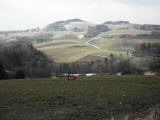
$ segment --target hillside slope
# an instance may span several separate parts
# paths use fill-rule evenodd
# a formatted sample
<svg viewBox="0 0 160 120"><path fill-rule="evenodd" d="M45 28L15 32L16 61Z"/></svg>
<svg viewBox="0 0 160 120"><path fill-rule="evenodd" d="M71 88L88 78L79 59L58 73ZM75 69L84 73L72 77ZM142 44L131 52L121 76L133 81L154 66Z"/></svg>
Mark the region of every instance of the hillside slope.
<svg viewBox="0 0 160 120"><path fill-rule="evenodd" d="M10 32L2 32L0 35L0 40L1 42L5 41L9 42L19 40L31 41L35 47L45 53L51 58L57 62L74 62L79 60L86 56L91 55L106 57L112 53L116 55L122 55L126 56L134 50L136 46L142 43L153 43L160 44L160 25L146 25L134 24L127 21L108 21L101 24L96 24L79 19L68 19L70 20L59 21L46 25L46 27L42 29L35 29L22 31Z"/></svg>

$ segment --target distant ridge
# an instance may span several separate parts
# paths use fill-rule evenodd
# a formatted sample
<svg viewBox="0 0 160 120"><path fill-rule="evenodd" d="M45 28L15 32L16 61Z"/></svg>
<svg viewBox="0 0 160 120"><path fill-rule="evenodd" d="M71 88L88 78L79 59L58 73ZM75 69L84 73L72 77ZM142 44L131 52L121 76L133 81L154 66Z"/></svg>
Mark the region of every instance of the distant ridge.
<svg viewBox="0 0 160 120"><path fill-rule="evenodd" d="M130 24L130 22L128 21L108 21L103 23L104 24L111 24L115 25L122 24Z"/></svg>
<svg viewBox="0 0 160 120"><path fill-rule="evenodd" d="M62 31L66 30L65 26L63 25L65 25L76 22L85 22L83 20L76 18L74 19L70 19L62 21L58 21L50 24L46 26L46 30L53 30Z"/></svg>
<svg viewBox="0 0 160 120"><path fill-rule="evenodd" d="M73 22L85 22L83 20L76 18L75 19L71 19L59 21L52 23L53 24L65 24L63 25L68 24L69 24Z"/></svg>

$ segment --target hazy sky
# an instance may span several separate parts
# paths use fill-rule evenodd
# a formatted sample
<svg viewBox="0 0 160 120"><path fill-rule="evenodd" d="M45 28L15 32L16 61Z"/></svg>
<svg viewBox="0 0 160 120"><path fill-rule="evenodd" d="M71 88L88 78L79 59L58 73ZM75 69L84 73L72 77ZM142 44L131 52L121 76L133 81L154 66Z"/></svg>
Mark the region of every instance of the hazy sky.
<svg viewBox="0 0 160 120"><path fill-rule="evenodd" d="M114 20L112 21L121 20L127 20L134 23L142 23L147 24L145 23L156 24L160 24L160 0L0 0L0 30L4 30L25 29L40 26L38 27L43 27L48 24L54 22L58 20L62 20L74 18L78 18L96 23L101 23L107 21Z"/></svg>

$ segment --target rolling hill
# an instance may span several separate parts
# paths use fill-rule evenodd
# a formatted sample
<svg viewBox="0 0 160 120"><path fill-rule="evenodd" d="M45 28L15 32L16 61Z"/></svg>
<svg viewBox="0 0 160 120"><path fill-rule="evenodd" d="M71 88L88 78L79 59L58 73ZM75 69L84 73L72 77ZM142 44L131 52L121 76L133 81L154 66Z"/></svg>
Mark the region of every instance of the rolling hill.
<svg viewBox="0 0 160 120"><path fill-rule="evenodd" d="M106 57L112 53L116 55L121 55L127 56L128 52L133 51L137 44L140 44L144 42L156 43L160 43L160 25L146 25L134 24L127 21L107 21L101 24L97 24L86 21L79 19L71 19L67 20L59 21L46 25L46 27L42 29L35 29L16 32L1 32L0 37L0 42L5 41L9 42L11 41L20 40L31 41L36 48L42 51L48 55L52 59L59 63L73 62L81 60L89 55L94 56L98 56L103 58Z"/></svg>

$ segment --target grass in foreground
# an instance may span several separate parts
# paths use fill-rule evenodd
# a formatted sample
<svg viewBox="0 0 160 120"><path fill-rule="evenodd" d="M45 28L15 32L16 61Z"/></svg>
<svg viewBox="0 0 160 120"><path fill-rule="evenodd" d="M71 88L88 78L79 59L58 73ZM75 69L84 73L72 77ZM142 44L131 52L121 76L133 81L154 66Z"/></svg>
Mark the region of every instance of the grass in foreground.
<svg viewBox="0 0 160 120"><path fill-rule="evenodd" d="M141 110L144 110L152 106L160 103L160 76L154 76L150 77L144 76L95 76L93 77L80 77L75 81L67 81L66 78L49 79L17 80L4 80L0 81L0 120L103 120L112 116L117 115L120 113L137 112Z"/></svg>

